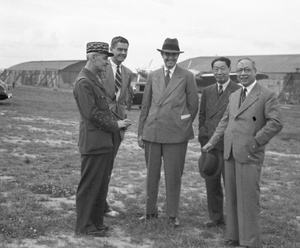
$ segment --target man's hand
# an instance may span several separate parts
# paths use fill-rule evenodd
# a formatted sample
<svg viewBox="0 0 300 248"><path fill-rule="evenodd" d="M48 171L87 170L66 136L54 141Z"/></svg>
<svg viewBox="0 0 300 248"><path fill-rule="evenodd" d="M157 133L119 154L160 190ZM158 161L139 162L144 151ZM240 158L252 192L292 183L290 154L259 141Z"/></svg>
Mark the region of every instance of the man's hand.
<svg viewBox="0 0 300 248"><path fill-rule="evenodd" d="M118 125L119 130L120 129L129 127L131 125L131 121L128 119L123 119L125 120L121 120L117 121Z"/></svg>
<svg viewBox="0 0 300 248"><path fill-rule="evenodd" d="M213 149L215 147L210 143L208 143L202 147L202 151L205 152L207 152Z"/></svg>
<svg viewBox="0 0 300 248"><path fill-rule="evenodd" d="M138 143L139 147L143 148L143 150L145 146L144 141L143 141L141 136L139 136L138 139Z"/></svg>

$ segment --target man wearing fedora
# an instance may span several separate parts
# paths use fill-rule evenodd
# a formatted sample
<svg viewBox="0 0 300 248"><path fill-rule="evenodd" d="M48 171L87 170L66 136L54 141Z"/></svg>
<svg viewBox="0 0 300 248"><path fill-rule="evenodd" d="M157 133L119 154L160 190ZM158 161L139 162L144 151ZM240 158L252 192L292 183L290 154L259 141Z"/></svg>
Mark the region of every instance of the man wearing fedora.
<svg viewBox="0 0 300 248"><path fill-rule="evenodd" d="M87 62L84 68L80 72L75 82L73 92L80 115L79 140L78 144L81 157L81 178L77 189L76 198L76 209L77 217L75 231L75 235L86 235L99 237L103 237L107 236L108 227L103 224L104 207L108 189L109 176L114 159L114 152L113 133L130 125L130 120L116 120L115 116L111 113L106 97L105 89L100 79L97 74L106 70L108 63L107 58L114 55L108 51L108 44L103 42L89 42L87 45Z"/></svg>
<svg viewBox="0 0 300 248"><path fill-rule="evenodd" d="M259 84L256 80L256 76L257 70L254 61L248 58L241 58L237 64L237 78L243 87L232 93L226 110L214 133L206 145L202 148L203 152L207 152L217 145L217 143L224 137L225 180L226 218L226 239L223 244L229 246L262 247L260 240L260 229L259 224L260 220L260 189L259 185L265 152L265 147L271 139L281 131L283 124L280 105L275 93Z"/></svg>
<svg viewBox="0 0 300 248"><path fill-rule="evenodd" d="M166 192L166 213L169 219L169 225L175 228L179 226L178 213L180 199L181 183L181 179L184 167L188 141L194 138L192 123L198 111L198 98L197 89L194 77L192 73L178 66L177 62L180 52L178 40L167 38L163 44L162 49L156 49L161 53L164 63L163 67L149 74L145 88L139 121L138 132L138 145L145 150L145 156L147 171L146 191L147 195L145 216L139 219L148 220L152 218L158 217L157 199L160 179L162 160L164 165Z"/></svg>
<svg viewBox="0 0 300 248"><path fill-rule="evenodd" d="M114 55L108 62L109 62L105 73L105 77L103 77L103 84L106 90L106 97L108 101L110 110L120 119L124 119L126 116L125 110L130 91L130 87L133 75L131 70L126 67L122 64L125 60L127 56L129 46L129 42L126 38L119 36L112 38L110 50ZM116 156L124 135L125 130L121 129L113 134L114 144L114 155ZM117 217L119 213L109 206L108 202L106 200L105 216L112 217Z"/></svg>
<svg viewBox="0 0 300 248"><path fill-rule="evenodd" d="M229 101L229 96L240 87L235 82L231 81L229 74L231 70L231 61L225 57L217 57L211 63L212 71L217 83L204 88L202 94L199 113L199 132L198 139L202 147L208 142L215 130L225 111ZM223 190L221 180L222 174L224 180L224 173L223 166L224 168L223 155L223 140L221 139L216 145L214 150L208 154L203 153L199 162L199 167L201 175L205 180L207 195L207 202L210 221L205 223L205 226L209 228L224 225L223 202ZM215 160L210 157L216 156Z"/></svg>

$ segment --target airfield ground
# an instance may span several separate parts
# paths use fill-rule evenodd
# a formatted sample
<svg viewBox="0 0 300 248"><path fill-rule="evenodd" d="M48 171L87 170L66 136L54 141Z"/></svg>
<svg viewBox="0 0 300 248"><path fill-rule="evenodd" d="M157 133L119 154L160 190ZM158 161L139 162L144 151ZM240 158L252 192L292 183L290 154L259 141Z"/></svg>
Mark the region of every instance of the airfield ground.
<svg viewBox="0 0 300 248"><path fill-rule="evenodd" d="M75 208L75 194L80 175L79 153L77 148L78 130L78 113L71 91L56 91L33 87L18 86L12 89L13 98L0 103L0 248L13 247L43 248L50 247L88 247L127 248L140 247L183 248L187 247L220 248L225 229L219 228L206 229L203 224L208 218L206 208L206 193L204 181L200 176L197 162L200 155L200 147L196 138L189 143L183 178L180 211L181 226L174 230L168 226L165 214L165 193L163 173L162 175L159 198L159 219L146 223L139 222L138 218L144 213L145 203L145 183L146 173L143 150L138 147L136 142L139 111L138 106L134 106L128 117L134 122L127 132L116 159L109 191L109 198L112 206L122 213L117 219L106 219L105 223L109 225L111 238L74 238ZM261 183L261 212L262 242L265 248L293 248L300 247L300 149L300 106L292 105L282 105L285 122L285 126L281 133L271 141L267 148ZM197 119L194 123L195 134L197 135Z"/></svg>

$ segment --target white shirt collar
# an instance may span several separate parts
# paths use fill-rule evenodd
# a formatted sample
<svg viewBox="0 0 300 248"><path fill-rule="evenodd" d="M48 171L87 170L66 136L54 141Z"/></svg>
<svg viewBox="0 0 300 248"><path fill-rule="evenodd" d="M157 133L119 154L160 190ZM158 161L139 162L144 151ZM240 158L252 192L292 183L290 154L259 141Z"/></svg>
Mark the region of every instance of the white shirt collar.
<svg viewBox="0 0 300 248"><path fill-rule="evenodd" d="M221 85L223 85L223 91L225 91L225 90L228 85L230 81L230 77L227 82ZM219 84L217 81L218 88L219 90L219 86L222 84Z"/></svg>
<svg viewBox="0 0 300 248"><path fill-rule="evenodd" d="M112 60L111 58L110 60L111 66L113 71L114 77L116 75L117 65L118 64L115 64ZM121 65L120 63L119 68L122 72L122 68L121 70L122 66L122 63Z"/></svg>
<svg viewBox="0 0 300 248"><path fill-rule="evenodd" d="M171 78L175 70L176 66L176 64L173 68L169 69L164 66L165 75L166 75L166 71L169 70L170 72L170 78Z"/></svg>
<svg viewBox="0 0 300 248"><path fill-rule="evenodd" d="M247 97L248 93L250 93L253 88L257 82L256 79L252 84L246 87L243 87L243 89L246 88L247 89L246 94Z"/></svg>
<svg viewBox="0 0 300 248"><path fill-rule="evenodd" d="M117 64L113 62L113 60L111 58L110 60L112 67L113 67L117 68ZM121 69L122 64L120 64L119 66Z"/></svg>

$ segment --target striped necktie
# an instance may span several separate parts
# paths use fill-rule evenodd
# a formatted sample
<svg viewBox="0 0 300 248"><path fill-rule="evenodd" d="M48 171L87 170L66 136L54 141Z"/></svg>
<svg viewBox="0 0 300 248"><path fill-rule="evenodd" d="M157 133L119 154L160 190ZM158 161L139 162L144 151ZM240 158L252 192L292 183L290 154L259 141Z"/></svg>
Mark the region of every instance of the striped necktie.
<svg viewBox="0 0 300 248"><path fill-rule="evenodd" d="M121 88L122 84L121 74L120 70L120 66L118 64L115 77L115 91L116 97L119 92Z"/></svg>
<svg viewBox="0 0 300 248"><path fill-rule="evenodd" d="M223 85L220 84L219 87L218 93L218 97L220 97L223 93Z"/></svg>

